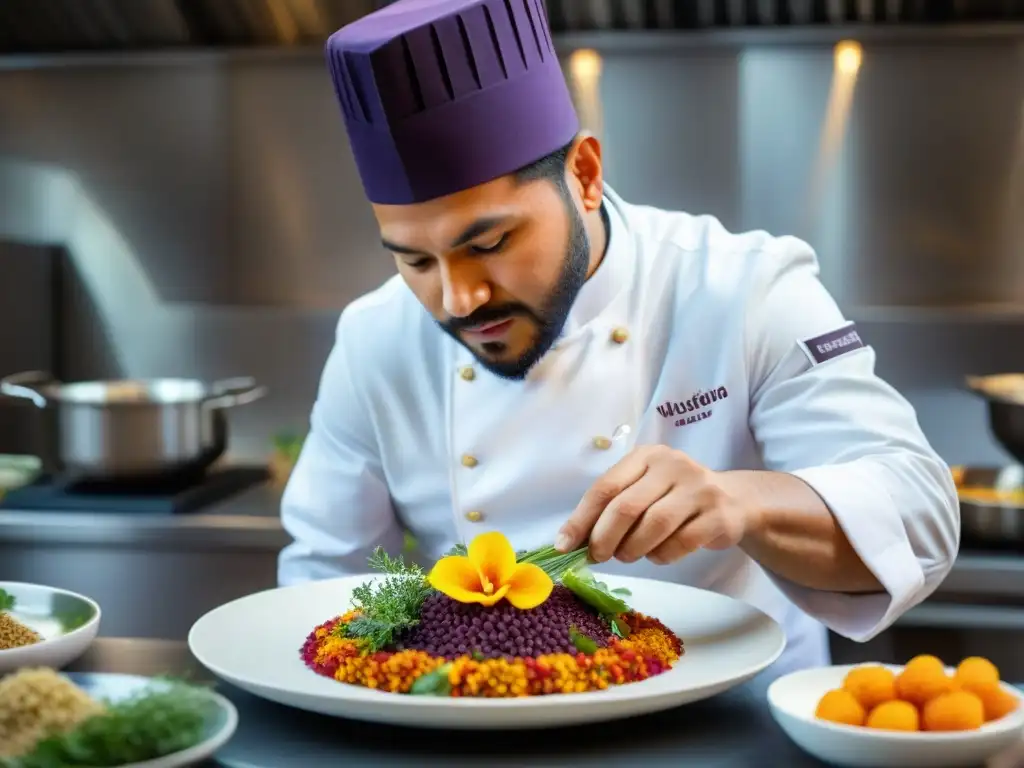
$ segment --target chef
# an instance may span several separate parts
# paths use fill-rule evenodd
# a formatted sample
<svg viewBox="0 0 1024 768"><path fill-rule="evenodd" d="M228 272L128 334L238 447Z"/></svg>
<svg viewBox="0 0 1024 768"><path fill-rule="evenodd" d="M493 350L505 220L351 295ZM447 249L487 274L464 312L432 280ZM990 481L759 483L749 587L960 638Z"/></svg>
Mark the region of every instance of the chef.
<svg viewBox="0 0 1024 768"><path fill-rule="evenodd" d="M950 471L927 443L911 406L874 372L876 354L819 282L815 253L801 240L759 232L731 233L714 218L641 206L619 198L604 179L601 144L580 129L539 0L400 0L335 32L325 47L328 66L362 182L379 226L383 250L359 258L394 258L399 274L343 310L311 415L311 429L284 495L281 520L295 541L280 556L281 585L364 572L374 547L401 552L404 532L413 534L426 564L485 531L502 531L517 548L587 546L602 570L697 586L747 601L783 623L788 644L777 670L829 663L826 627L856 641L867 641L931 593L948 573L959 546L959 510Z"/></svg>

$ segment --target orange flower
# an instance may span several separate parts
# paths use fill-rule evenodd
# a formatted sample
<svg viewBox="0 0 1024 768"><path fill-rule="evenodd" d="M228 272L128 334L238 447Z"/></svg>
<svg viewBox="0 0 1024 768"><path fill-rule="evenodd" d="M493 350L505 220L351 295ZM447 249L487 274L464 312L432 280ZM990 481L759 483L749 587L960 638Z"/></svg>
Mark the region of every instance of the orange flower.
<svg viewBox="0 0 1024 768"><path fill-rule="evenodd" d="M492 606L503 598L520 610L531 609L543 603L553 591L553 582L544 570L533 564L516 562L516 554L507 539L499 531L478 535L469 545L466 556L449 556L440 560L429 573L428 581L433 588L459 602Z"/></svg>

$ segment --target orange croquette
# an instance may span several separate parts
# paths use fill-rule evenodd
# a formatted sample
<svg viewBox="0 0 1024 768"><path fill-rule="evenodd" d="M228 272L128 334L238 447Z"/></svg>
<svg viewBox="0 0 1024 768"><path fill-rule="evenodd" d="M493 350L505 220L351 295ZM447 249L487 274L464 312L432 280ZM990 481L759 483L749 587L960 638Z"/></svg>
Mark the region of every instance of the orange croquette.
<svg viewBox="0 0 1024 768"><path fill-rule="evenodd" d="M860 703L849 691L842 689L837 689L826 692L819 701L815 713L816 718L843 725L860 726L864 724L866 716L865 709Z"/></svg>
<svg viewBox="0 0 1024 768"><path fill-rule="evenodd" d="M954 679L958 686L964 688L981 683L999 683L1000 675L998 668L989 660L981 657L967 657L959 664L954 675Z"/></svg>
<svg viewBox="0 0 1024 768"><path fill-rule="evenodd" d="M942 661L932 655L921 655L910 660L896 678L895 685L898 698L911 703L920 708L932 699L953 690L953 679L947 673Z"/></svg>
<svg viewBox="0 0 1024 768"><path fill-rule="evenodd" d="M922 713L923 730L934 731L965 731L980 728L984 723L984 709L981 699L973 693L961 690L954 690L931 699L924 707Z"/></svg>
<svg viewBox="0 0 1024 768"><path fill-rule="evenodd" d="M965 683L961 689L977 696L982 701L985 721L990 722L1003 718L1020 707L1020 699L1004 689L999 682L986 681L982 682Z"/></svg>
<svg viewBox="0 0 1024 768"><path fill-rule="evenodd" d="M900 700L889 700L880 704L870 711L866 719L865 724L868 728L897 731L907 731L911 732L920 730L920 718L918 709L911 703Z"/></svg>
<svg viewBox="0 0 1024 768"><path fill-rule="evenodd" d="M865 665L852 669L844 679L843 688L851 693L861 704L868 711L883 703L896 699L896 675L890 670L880 665Z"/></svg>

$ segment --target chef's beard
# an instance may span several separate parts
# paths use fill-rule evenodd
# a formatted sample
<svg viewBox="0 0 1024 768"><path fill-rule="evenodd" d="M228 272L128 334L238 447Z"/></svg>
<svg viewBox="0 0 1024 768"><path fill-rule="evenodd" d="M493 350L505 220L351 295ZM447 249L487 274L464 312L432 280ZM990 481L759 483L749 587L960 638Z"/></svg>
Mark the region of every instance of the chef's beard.
<svg viewBox="0 0 1024 768"><path fill-rule="evenodd" d="M466 317L452 318L439 323L448 334L472 352L482 367L500 377L511 380L523 380L555 343L561 334L575 299L586 281L590 258L590 240L582 217L565 189L562 196L570 223L570 232L562 269L556 284L540 308L534 309L520 303L508 303L500 305L485 305ZM506 320L516 316L528 319L537 331L532 345L515 360L497 359L505 350L504 342L485 342L482 346L484 351L493 357L481 356L461 339L458 331L474 326Z"/></svg>

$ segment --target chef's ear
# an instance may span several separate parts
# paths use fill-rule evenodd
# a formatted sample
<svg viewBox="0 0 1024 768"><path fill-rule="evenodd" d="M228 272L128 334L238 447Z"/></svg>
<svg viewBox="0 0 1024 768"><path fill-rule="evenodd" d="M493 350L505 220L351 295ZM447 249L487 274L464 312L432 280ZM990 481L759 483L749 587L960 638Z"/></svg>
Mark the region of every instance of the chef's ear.
<svg viewBox="0 0 1024 768"><path fill-rule="evenodd" d="M593 134L581 133L577 138L567 158L568 171L586 212L591 212L599 209L603 196L603 171L600 141Z"/></svg>

